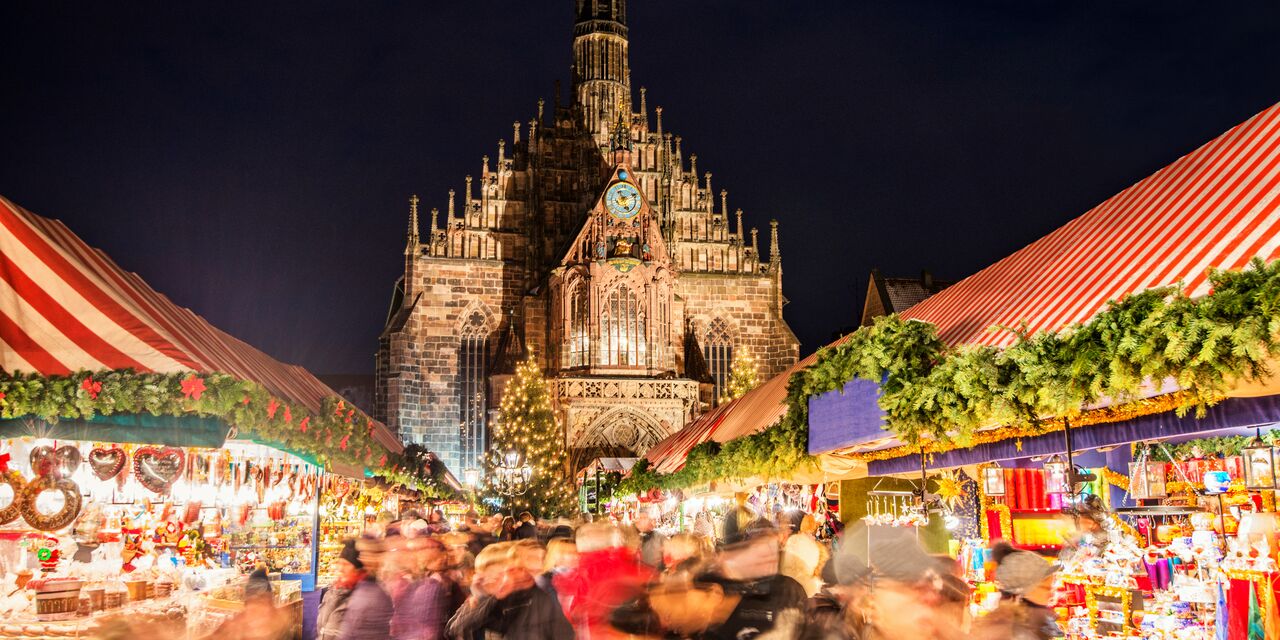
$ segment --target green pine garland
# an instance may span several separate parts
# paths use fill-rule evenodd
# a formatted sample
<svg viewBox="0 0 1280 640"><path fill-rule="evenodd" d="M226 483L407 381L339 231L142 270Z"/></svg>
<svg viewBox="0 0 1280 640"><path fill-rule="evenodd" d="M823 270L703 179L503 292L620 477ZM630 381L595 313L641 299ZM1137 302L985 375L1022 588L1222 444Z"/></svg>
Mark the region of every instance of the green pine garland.
<svg viewBox="0 0 1280 640"><path fill-rule="evenodd" d="M390 481L436 493L437 480L402 455L392 453L373 438L370 418L338 397L324 398L319 413L278 400L264 386L223 373L140 373L130 369L104 371L82 371L63 376L0 372L0 418L11 419L31 418L53 423L61 419L91 419L98 415L145 414L156 416L193 416L217 418L237 429L237 436L317 460L322 466L335 462L371 469Z"/></svg>
<svg viewBox="0 0 1280 640"><path fill-rule="evenodd" d="M1116 405L1142 397L1144 382L1175 381L1187 400L1176 410L1180 416L1194 409L1199 415L1221 398L1235 381L1266 376L1268 360L1280 352L1280 263L1254 259L1244 271L1210 271L1211 294L1199 299L1188 298L1180 285L1132 294L1110 304L1087 323L1058 332L1029 334L1018 328L993 327L1017 333L1017 342L1005 349L982 346L945 347L932 324L887 315L851 334L840 344L819 349L815 363L793 374L788 384L787 412L782 420L762 432L715 447L694 448L681 471L663 475L638 466L623 484L629 491L684 487L719 479L785 475L814 461L807 453L807 408L810 397L841 389L857 377L880 383L879 405L886 412L886 429L912 446L926 440L957 447L965 446L982 426L1004 425L1035 429L1045 417L1078 416L1086 406L1106 398Z"/></svg>

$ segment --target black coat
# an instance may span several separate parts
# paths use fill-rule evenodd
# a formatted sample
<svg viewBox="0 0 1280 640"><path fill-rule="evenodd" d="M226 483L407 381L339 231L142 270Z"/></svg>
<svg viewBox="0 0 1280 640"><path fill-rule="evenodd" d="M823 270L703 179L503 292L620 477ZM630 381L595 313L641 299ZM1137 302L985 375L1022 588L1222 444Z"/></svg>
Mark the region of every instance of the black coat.
<svg viewBox="0 0 1280 640"><path fill-rule="evenodd" d="M487 595L471 598L458 610L447 626L447 635L457 640L484 640L492 634L508 640L568 640L574 638L573 627L566 618L559 602L540 588L535 586L511 594L501 601Z"/></svg>
<svg viewBox="0 0 1280 640"><path fill-rule="evenodd" d="M803 631L803 615L807 599L804 589L798 582L788 576L776 575L750 582L729 579L716 573L707 573L696 578L694 582L719 584L725 593L739 596L741 600L724 623L705 631L700 637L705 640L748 640L782 625L791 626L795 629L783 635L798 639Z"/></svg>

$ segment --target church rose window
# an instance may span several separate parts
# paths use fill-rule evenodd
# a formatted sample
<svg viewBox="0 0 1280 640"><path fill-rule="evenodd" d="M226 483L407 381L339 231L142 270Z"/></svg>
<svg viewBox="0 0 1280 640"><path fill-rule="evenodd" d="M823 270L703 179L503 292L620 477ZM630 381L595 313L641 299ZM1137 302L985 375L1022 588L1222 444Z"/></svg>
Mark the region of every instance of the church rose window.
<svg viewBox="0 0 1280 640"><path fill-rule="evenodd" d="M704 356L709 371L714 382L714 397L718 400L726 394L733 360L733 345L727 322L720 318L715 318L709 325L703 342Z"/></svg>
<svg viewBox="0 0 1280 640"><path fill-rule="evenodd" d="M635 294L625 287L619 286L608 295L604 309L603 328L603 364L621 366L643 366L646 355L646 334L644 318Z"/></svg>
<svg viewBox="0 0 1280 640"><path fill-rule="evenodd" d="M459 352L459 392L461 448L459 457L460 469L480 468L487 438L486 422L487 395L486 390L488 333L484 316L478 312L472 314L462 328Z"/></svg>

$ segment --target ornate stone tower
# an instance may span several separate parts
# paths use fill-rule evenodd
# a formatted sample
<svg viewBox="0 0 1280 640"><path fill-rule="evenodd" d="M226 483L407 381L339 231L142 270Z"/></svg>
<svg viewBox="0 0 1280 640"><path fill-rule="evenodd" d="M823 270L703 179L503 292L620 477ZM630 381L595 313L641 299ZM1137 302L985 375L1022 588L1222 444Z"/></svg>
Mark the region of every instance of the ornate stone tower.
<svg viewBox="0 0 1280 640"><path fill-rule="evenodd" d="M739 349L754 357L762 379L781 372L798 359L798 344L782 316L781 263L777 224L771 224L767 258L758 251L758 231L744 227L742 210L729 211L726 191L713 192L710 172L699 174L696 155L684 155L681 138L664 129L662 107L649 110L645 88L638 89L638 109L632 109L625 0L575 0L572 97L562 104L558 87L551 107L540 99L532 119L517 122L456 193L449 189L443 209L432 208L421 222L417 197L411 199L403 276L396 284L377 356L376 415L408 440L428 445L456 472L479 467L503 388L516 360L529 353L538 357L551 381L567 443L582 452L638 455L716 402Z"/></svg>
<svg viewBox="0 0 1280 640"><path fill-rule="evenodd" d="M576 0L576 18L574 29L572 79L572 92L580 110L585 130L594 134L601 143L609 136L611 126L620 114L628 116L631 112L631 95L626 14L626 0Z"/></svg>

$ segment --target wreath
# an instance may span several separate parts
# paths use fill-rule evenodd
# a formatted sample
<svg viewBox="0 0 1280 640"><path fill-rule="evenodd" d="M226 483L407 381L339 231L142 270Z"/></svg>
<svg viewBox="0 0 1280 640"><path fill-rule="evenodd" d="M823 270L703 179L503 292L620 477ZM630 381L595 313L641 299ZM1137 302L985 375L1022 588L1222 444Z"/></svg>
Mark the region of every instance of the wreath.
<svg viewBox="0 0 1280 640"><path fill-rule="evenodd" d="M23 490L21 501L15 500L25 521L34 528L43 531L56 531L69 526L79 514L82 501L79 486L70 478L56 478L51 475L43 475L26 484ZM61 511L48 515L40 513L36 506L36 499L42 493L49 490L61 492L65 500Z"/></svg>
<svg viewBox="0 0 1280 640"><path fill-rule="evenodd" d="M21 504L23 500L23 490L26 483L21 474L16 471L0 472L0 483L12 487L12 498L9 503L0 509L0 525L7 524L17 519L21 514Z"/></svg>

